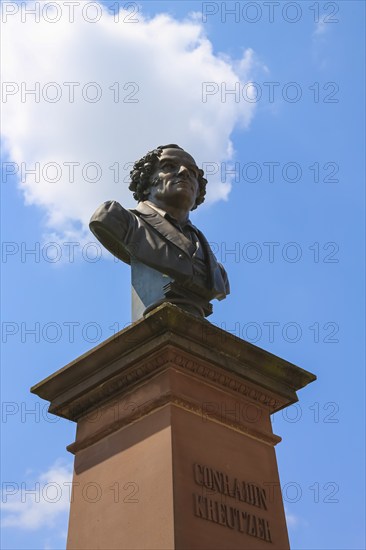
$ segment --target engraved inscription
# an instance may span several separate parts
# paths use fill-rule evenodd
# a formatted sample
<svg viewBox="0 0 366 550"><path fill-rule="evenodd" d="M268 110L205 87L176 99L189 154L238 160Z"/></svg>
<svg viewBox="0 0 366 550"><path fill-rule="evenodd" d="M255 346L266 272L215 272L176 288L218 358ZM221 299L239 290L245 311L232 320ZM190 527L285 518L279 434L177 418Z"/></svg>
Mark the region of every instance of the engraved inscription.
<svg viewBox="0 0 366 550"><path fill-rule="evenodd" d="M272 543L271 533L268 520L255 514L251 511L244 510L236 506L199 494L193 493L194 503L194 514L199 518L222 525L232 530L236 530L240 532L260 539L267 542ZM244 503L263 510L267 512L267 497L265 489L253 483L250 483L233 478L222 472L201 464L194 463L194 479L196 484L213 492L233 498L239 503Z"/></svg>

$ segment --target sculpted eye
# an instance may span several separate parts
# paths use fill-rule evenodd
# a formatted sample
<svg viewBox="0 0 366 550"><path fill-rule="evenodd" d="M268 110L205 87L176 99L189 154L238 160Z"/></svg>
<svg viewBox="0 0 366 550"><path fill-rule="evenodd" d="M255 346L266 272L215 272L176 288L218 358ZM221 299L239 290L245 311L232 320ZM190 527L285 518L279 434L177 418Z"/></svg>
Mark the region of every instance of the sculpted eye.
<svg viewBox="0 0 366 550"><path fill-rule="evenodd" d="M174 164L171 162L164 162L164 164L162 166L163 169L167 170L171 170L175 168Z"/></svg>

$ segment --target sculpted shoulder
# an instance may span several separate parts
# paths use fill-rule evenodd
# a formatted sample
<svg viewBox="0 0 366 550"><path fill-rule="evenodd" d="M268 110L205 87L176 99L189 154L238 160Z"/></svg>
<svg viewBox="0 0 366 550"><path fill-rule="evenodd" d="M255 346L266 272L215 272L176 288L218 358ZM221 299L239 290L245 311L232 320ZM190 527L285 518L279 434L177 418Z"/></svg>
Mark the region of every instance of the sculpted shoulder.
<svg viewBox="0 0 366 550"><path fill-rule="evenodd" d="M99 206L92 216L89 225L90 229L97 239L114 255L126 263L130 263L130 255L124 245L132 228L136 223L136 216L131 212L123 207L116 201L105 201L101 206Z"/></svg>
<svg viewBox="0 0 366 550"><path fill-rule="evenodd" d="M98 207L92 216L90 220L90 224L93 224L94 222L103 220L106 216L115 215L124 215L124 212L129 212L118 203L118 202L114 200L110 200L105 202Z"/></svg>

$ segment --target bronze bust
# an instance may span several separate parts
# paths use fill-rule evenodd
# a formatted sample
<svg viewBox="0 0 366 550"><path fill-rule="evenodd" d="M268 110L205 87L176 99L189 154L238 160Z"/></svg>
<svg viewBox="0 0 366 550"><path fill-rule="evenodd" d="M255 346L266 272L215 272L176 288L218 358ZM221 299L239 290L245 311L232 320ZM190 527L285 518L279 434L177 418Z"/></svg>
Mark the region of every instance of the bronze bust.
<svg viewBox="0 0 366 550"><path fill-rule="evenodd" d="M107 201L96 210L90 221L90 229L103 245L118 258L132 266L133 308L133 321L163 302L171 302L198 316L207 316L212 312L211 299L223 300L230 291L227 275L222 265L218 263L205 237L189 220L189 212L204 201L207 181L202 170L198 168L193 158L178 145L171 144L158 147L137 161L130 173L131 183L129 187L138 203L136 209L126 210L117 201Z"/></svg>

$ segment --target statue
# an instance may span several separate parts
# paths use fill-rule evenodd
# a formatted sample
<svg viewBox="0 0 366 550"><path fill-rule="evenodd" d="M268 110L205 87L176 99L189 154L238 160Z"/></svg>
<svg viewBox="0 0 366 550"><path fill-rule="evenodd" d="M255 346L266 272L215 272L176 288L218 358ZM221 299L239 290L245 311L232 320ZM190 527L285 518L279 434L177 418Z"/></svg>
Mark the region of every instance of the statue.
<svg viewBox="0 0 366 550"><path fill-rule="evenodd" d="M178 145L170 144L157 147L135 163L131 173L131 182L129 187L138 203L136 209L128 210L115 201L107 201L96 210L90 221L90 229L102 244L113 254L132 268L132 314L134 321L164 302L170 302L197 316L208 316L212 311L211 299L223 300L230 291L226 271L216 259L205 237L189 220L189 213L204 201L207 181L202 170L198 168L193 158Z"/></svg>

